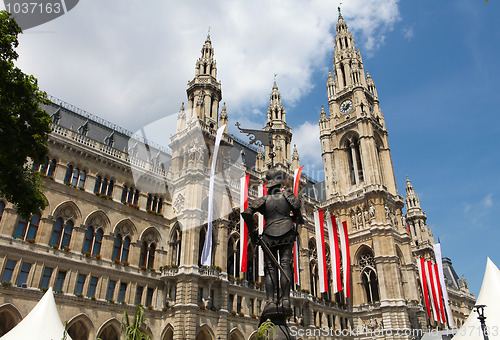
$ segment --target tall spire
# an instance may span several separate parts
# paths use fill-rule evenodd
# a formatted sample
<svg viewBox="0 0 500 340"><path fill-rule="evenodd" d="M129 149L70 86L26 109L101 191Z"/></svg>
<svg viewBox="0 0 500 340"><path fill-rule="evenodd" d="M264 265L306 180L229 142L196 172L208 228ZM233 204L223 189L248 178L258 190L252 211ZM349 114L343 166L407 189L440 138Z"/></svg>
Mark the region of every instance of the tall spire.
<svg viewBox="0 0 500 340"><path fill-rule="evenodd" d="M214 50L210 38L210 28L207 37L201 51L201 56L197 61L195 67L195 76L193 80L188 83L187 96L188 94L188 109L189 115L188 119L199 119L203 121L212 128L218 126L218 117L219 103L222 98L221 84L217 79L217 69L216 62L214 58Z"/></svg>
<svg viewBox="0 0 500 340"><path fill-rule="evenodd" d="M279 120L286 123L285 109L281 102L281 95L279 91L275 79L273 86L272 91L270 95L270 103L268 107L268 122L275 121Z"/></svg>
<svg viewBox="0 0 500 340"><path fill-rule="evenodd" d="M414 251L419 253L432 252L432 247L434 243L434 239L431 231L428 227L426 223L427 218L425 213L421 208L418 196L415 194L413 186L411 183L409 178L407 176L406 185L406 194L405 198L406 208L406 221L409 227L412 239L412 244L415 248Z"/></svg>
<svg viewBox="0 0 500 340"><path fill-rule="evenodd" d="M291 151L290 144L292 137L291 127L287 126L285 108L281 101L281 96L276 81L274 81L272 90L270 96L270 103L267 112L267 123L263 130L272 132L273 143L274 147L273 152L275 153L274 166L278 168L288 169L292 166L291 157ZM270 165L271 161L268 156L270 152L269 147L266 146L265 153L266 160L265 161L265 165Z"/></svg>
<svg viewBox="0 0 500 340"><path fill-rule="evenodd" d="M294 145L292 157L292 165L294 171L300 167L300 160L297 148L295 144Z"/></svg>

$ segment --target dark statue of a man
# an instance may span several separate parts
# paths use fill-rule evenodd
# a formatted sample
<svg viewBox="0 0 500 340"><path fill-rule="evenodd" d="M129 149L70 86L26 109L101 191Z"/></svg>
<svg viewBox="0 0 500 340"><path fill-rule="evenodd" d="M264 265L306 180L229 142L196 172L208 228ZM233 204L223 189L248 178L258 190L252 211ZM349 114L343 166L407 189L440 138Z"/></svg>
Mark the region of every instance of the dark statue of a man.
<svg viewBox="0 0 500 340"><path fill-rule="evenodd" d="M299 199L289 191L282 191L281 187L284 182L285 172L272 169L266 172L267 188L267 194L257 199L241 214L248 227L249 235L254 243L263 245L264 251L264 265L265 275L266 303L262 316L270 315L281 313L288 316L292 314L290 303L290 288L291 284L288 279L293 279L293 245L298 233L298 226L303 225L304 221L300 209L301 205ZM254 222L253 215L257 212L261 213L265 220L265 226L262 235L259 235L258 230ZM286 275L281 275L280 283L278 273L279 269L276 258Z"/></svg>

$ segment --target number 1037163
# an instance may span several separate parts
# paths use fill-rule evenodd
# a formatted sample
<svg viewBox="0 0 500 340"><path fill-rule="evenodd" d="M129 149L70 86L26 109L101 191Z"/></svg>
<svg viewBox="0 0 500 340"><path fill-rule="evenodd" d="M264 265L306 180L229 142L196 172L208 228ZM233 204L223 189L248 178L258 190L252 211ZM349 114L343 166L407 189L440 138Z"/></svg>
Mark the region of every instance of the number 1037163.
<svg viewBox="0 0 500 340"><path fill-rule="evenodd" d="M50 14L54 13L57 14L62 12L63 10L60 2L52 2L54 3L48 2L44 3L30 2L17 2L13 3L7 3L5 4L7 12L14 14Z"/></svg>

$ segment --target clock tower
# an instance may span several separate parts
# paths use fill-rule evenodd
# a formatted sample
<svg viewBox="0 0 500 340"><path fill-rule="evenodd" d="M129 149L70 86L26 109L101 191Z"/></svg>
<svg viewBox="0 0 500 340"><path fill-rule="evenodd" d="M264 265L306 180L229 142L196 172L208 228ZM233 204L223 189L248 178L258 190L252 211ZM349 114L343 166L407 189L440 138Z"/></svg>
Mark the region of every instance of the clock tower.
<svg viewBox="0 0 500 340"><path fill-rule="evenodd" d="M365 71L360 51L355 48L354 40L340 12L340 7L334 47L333 70L329 72L327 80L328 112L323 108L319 116L320 138L325 175L326 200L321 206L330 214L334 215L341 221L347 221L351 259L351 296L347 300L348 305L353 307L353 327L380 324L385 328L419 328L424 326L425 318L420 307L409 306L408 301L420 301L417 265L413 262L411 239L403 222L402 209L405 203L397 190L388 139L388 133L380 106L374 81Z"/></svg>

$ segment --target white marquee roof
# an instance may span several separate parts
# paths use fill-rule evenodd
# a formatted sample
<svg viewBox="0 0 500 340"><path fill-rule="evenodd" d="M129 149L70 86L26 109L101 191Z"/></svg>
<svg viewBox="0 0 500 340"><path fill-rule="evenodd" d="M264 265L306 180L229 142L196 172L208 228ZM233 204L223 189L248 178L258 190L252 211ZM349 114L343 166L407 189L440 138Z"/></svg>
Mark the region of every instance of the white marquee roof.
<svg viewBox="0 0 500 340"><path fill-rule="evenodd" d="M21 339L40 340L60 340L63 338L64 326L59 316L53 294L52 288L49 288L40 301L24 319L10 331L1 338L3 340L17 340ZM71 340L68 334L66 339Z"/></svg>
<svg viewBox="0 0 500 340"><path fill-rule="evenodd" d="M488 258L484 277L479 295L477 300L476 305L487 305L484 309L485 322L490 331L489 334L489 339L500 339L500 271L494 263ZM474 340L484 340L477 312L472 311L468 318L452 339L453 340L459 340L463 339Z"/></svg>

